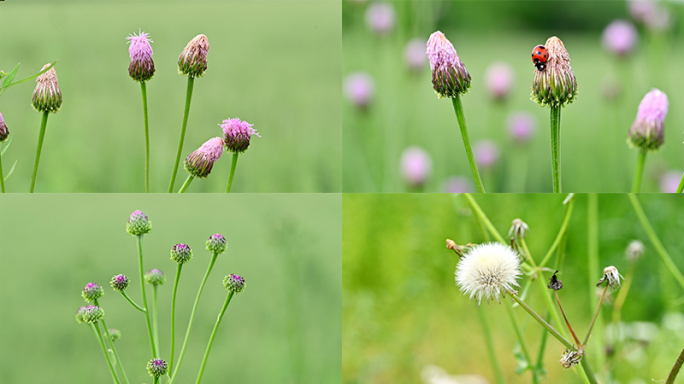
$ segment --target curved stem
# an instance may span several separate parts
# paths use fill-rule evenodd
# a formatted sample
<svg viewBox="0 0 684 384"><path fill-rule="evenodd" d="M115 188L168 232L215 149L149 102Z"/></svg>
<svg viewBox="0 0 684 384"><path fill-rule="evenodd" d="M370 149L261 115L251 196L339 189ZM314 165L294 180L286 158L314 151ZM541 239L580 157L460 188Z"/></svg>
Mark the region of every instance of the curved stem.
<svg viewBox="0 0 684 384"><path fill-rule="evenodd" d="M665 384L674 384L674 380L675 380L681 368L681 367L684 363L684 348L681 353L679 355L667 379Z"/></svg>
<svg viewBox="0 0 684 384"><path fill-rule="evenodd" d="M461 100L459 95L451 99L459 125L466 152L470 166L478 191L484 193L485 191L473 154L472 148L470 143Z"/></svg>
<svg viewBox="0 0 684 384"><path fill-rule="evenodd" d="M186 100L183 119L179 144L175 161L172 175L168 190L168 193L172 193L180 161L188 119L192 96L194 81L194 77L189 75L187 84L186 95Z"/></svg>
<svg viewBox="0 0 684 384"><path fill-rule="evenodd" d="M153 338L156 352L160 350L159 345L158 326L157 299L157 295L158 291L157 290L158 286L155 284L153 287L153 296L152 307L153 325L152 323L153 329Z"/></svg>
<svg viewBox="0 0 684 384"><path fill-rule="evenodd" d="M603 302L607 292L608 284L606 284L601 296L594 315L591 322L586 335L584 341L582 345L586 345L590 336L595 323L601 308Z"/></svg>
<svg viewBox="0 0 684 384"><path fill-rule="evenodd" d="M108 340L115 358L123 377L126 384L129 384L129 380L125 371L122 363L115 346L114 341L111 337L109 330L103 317L101 320L107 340ZM99 306L98 300L94 300L94 305Z"/></svg>
<svg viewBox="0 0 684 384"><path fill-rule="evenodd" d="M504 244L508 244L502 236L498 232L491 222L484 213L475 200L470 194L466 193L463 194L468 201L472 208L475 212L480 218L489 231L494 237L498 241Z"/></svg>
<svg viewBox="0 0 684 384"><path fill-rule="evenodd" d="M42 118L38 142L34 164L33 172L30 187L30 193L34 192L35 185L42 147L48 118L49 112L45 111Z"/></svg>
<svg viewBox="0 0 684 384"><path fill-rule="evenodd" d="M184 183L180 189L178 193L184 193L187 189L193 180L194 178L194 176L190 174L186 179Z"/></svg>
<svg viewBox="0 0 684 384"><path fill-rule="evenodd" d="M573 345L567 340L554 328L542 318L514 293L509 291L508 292L515 301L523 308L540 324L552 335L563 344L566 348L572 349Z"/></svg>
<svg viewBox="0 0 684 384"><path fill-rule="evenodd" d="M561 184L561 141L560 130L561 110L561 106L551 106L550 122L551 134L552 164L553 190L554 193L560 193L562 189Z"/></svg>
<svg viewBox="0 0 684 384"><path fill-rule="evenodd" d="M196 384L200 384L206 364L216 333L220 323L231 300L235 293L231 292L227 296L226 300L223 306L221 311L218 316L217 320L211 334L204 356L202 362L200 370L197 377Z"/></svg>
<svg viewBox="0 0 684 384"><path fill-rule="evenodd" d="M477 310L480 317L486 344L490 360L496 378L496 382L500 384L505 383L501 369L496 358L495 350L490 329L487 320L485 313L483 308L479 307Z"/></svg>
<svg viewBox="0 0 684 384"><path fill-rule="evenodd" d="M171 344L169 361L168 366L168 373L172 372L175 348L175 309L177 290L178 285L182 269L183 264L177 264L177 268L172 295L171 314Z"/></svg>
<svg viewBox="0 0 684 384"><path fill-rule="evenodd" d="M149 183L149 168L150 150L149 139L148 116L147 99L146 88L146 84L143 80L141 83L140 81L141 86L143 106L144 118L145 140L145 147L146 151L145 160L145 192L148 193L150 192Z"/></svg>
<svg viewBox="0 0 684 384"><path fill-rule="evenodd" d="M5 193L4 174L2 166L2 151L0 147L0 189L2 193Z"/></svg>
<svg viewBox="0 0 684 384"><path fill-rule="evenodd" d="M119 380L108 353L97 322L89 324L99 343L101 347L107 361L113 380L115 384L120 384Z"/></svg>
<svg viewBox="0 0 684 384"><path fill-rule="evenodd" d="M145 288L144 272L143 263L143 235L138 235L137 240L139 260L139 270L141 289L145 317L148 331L153 358L158 358L158 352L155 345L150 319L149 309L148 307Z"/></svg>
<svg viewBox="0 0 684 384"><path fill-rule="evenodd" d="M635 175L632 188L632 193L639 193L640 189L641 182L643 171L646 155L646 150L640 149L639 151L639 155L636 166Z"/></svg>
<svg viewBox="0 0 684 384"><path fill-rule="evenodd" d="M125 299L137 309L142 312L146 312L145 308L140 307L140 306L133 301L124 291L119 292L122 294Z"/></svg>
<svg viewBox="0 0 684 384"><path fill-rule="evenodd" d="M229 193L231 188L232 182L238 159L239 154L238 153L234 153L233 155L230 173L226 189L226 193Z"/></svg>
<svg viewBox="0 0 684 384"><path fill-rule="evenodd" d="M563 222L555 239L551 247L542 260L539 264L539 268L543 268L550 259L554 252L561 242L566 232L572 212L574 204L574 195L567 203L565 216Z"/></svg>

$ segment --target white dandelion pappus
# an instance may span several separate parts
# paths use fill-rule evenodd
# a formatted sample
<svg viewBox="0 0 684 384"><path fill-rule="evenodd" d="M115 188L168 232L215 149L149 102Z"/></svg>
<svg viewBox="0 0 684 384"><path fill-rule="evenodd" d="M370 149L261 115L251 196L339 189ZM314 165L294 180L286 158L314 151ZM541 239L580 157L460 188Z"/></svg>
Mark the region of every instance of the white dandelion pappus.
<svg viewBox="0 0 684 384"><path fill-rule="evenodd" d="M514 286L519 286L517 279L521 276L519 255L511 247L498 243L489 243L475 246L461 258L456 268L455 277L456 282L463 294L470 295L470 299L477 297L479 307L483 297L487 300L495 299L500 303L499 295L512 290Z"/></svg>

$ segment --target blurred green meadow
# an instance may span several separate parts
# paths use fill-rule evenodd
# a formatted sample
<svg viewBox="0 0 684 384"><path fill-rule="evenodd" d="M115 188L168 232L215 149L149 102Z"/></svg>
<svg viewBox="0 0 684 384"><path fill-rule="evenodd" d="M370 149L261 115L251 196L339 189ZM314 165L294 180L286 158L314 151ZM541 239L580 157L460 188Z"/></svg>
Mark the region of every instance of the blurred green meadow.
<svg viewBox="0 0 684 384"><path fill-rule="evenodd" d="M343 261L342 368L344 383L396 383L451 384L496 382L487 352L478 313L477 301L461 295L453 280L458 257L444 246L446 238L460 244L486 242L465 196L440 194L396 194L392 195L348 194L343 197ZM610 290L588 344L588 358L600 382L639 384L664 381L684 344L684 291L665 267L639 222L626 195L601 194L596 198L598 209L597 222L589 219L589 195L576 195L567 231L567 246L558 276L565 285L558 293L568 317L579 337L583 338L595 309L599 289L595 285L606 266L614 265L624 276L630 276L624 250L633 239L645 243L644 255L636 261L634 277L617 326L612 326L613 304L618 293ZM565 214L564 197L545 194L488 194L473 196L500 234L506 236L513 219L521 217L530 227L525 239L537 264L556 238ZM677 196L647 194L638 197L655 231L680 270L684 270L684 246L681 241L684 219L679 213L684 209L684 201ZM516 374L517 356L520 351L506 308L495 301L483 301L480 309L488 318L499 363L507 383L530 383L531 373ZM541 382L583 383L575 370L564 370L558 362L565 347L550 336L542 359L548 376ZM514 309L521 324L529 350L536 357L543 328L519 307ZM532 284L526 301L537 313L547 313L538 287ZM437 379L428 377L436 370L443 370L450 375L476 375L480 378ZM598 267L589 271L589 243L597 244ZM615 346L614 340L622 340L609 356L607 346ZM556 264L554 255L549 266ZM546 271L544 281L551 276Z"/></svg>
<svg viewBox="0 0 684 384"><path fill-rule="evenodd" d="M168 360L170 331L170 303L176 264L170 259L169 252L174 243L187 243L193 250L193 258L183 268L178 291L176 314L176 362L197 290L211 256L205 249L205 241L211 234L220 233L227 238L228 250L219 256L202 295L184 361L177 382L194 382L213 326L227 294L222 283L224 275L235 273L246 277L246 290L232 299L216 337L203 378L205 383L241 382L246 383L340 383L341 275L341 197L323 194L279 195L189 196L183 198L132 194L104 195L7 195L1 198L0 248L0 383L105 383L111 380L103 354L88 326L74 321L76 310L85 303L79 294L86 283L93 281L104 286L105 296L100 300L108 327L121 329L123 337L115 343L132 384L152 381L145 368L150 352L144 317L108 285L114 274L125 273L131 281L126 293L141 305L135 238L126 233L126 222L131 212L140 208L152 221L152 232L144 237L145 269L159 268L167 274L166 283L159 287L159 333L162 358ZM148 284L148 296L151 304L151 290Z"/></svg>
<svg viewBox="0 0 684 384"><path fill-rule="evenodd" d="M407 43L414 38L424 44L432 32L439 30L451 41L472 77L470 92L461 97L472 146L483 140L492 140L499 147L499 158L492 167L479 166L487 192L551 192L551 158L548 107L539 107L530 97L535 68L530 58L532 48L554 35L562 40L569 53L578 84L579 95L576 101L562 109L561 119L562 175L563 190L573 192L627 192L631 187L638 150L627 147L626 138L641 98L655 86L668 94L670 106L665 125L665 145L656 153L648 154L641 192L671 190L672 178L677 182L684 168L684 149L682 142L684 76L680 65L684 57L684 5L680 2L655 2L667 12L669 26L663 29L649 28L631 18L627 2L620 1L385 1L394 9L396 22L391 30L383 34L374 33L368 25L368 8L381 2L345 0L343 4L343 77L362 71L372 78L374 91L367 108L357 108L347 97L343 113L344 147L343 190L350 192L443 192L448 178L460 175L469 181L471 191L475 188L451 102L447 99L438 99L432 88L430 67L426 57L421 69L411 70L404 59ZM638 42L630 55L621 59L605 49L601 41L604 28L616 18L631 21L638 31ZM421 189L410 188L401 176L400 155L409 146L422 147L432 159L432 172ZM508 97L496 102L487 91L485 71L494 62L506 62L512 70L513 82ZM529 112L537 121L536 135L525 145L515 144L508 132L507 119L514 112Z"/></svg>
<svg viewBox="0 0 684 384"><path fill-rule="evenodd" d="M37 192L144 192L144 131L140 85L128 77L129 54L126 36L143 30L151 35L156 74L147 84L151 144L150 191L166 193L178 144L185 100L187 78L177 73L177 58L190 39L201 33L209 37L208 72L196 79L182 159L210 138L223 135L218 125L224 119L238 117L251 123L263 138L253 137L248 151L240 156L233 184L233 192L333 192L341 190L341 74L341 5L337 2L286 1L100 2L66 1L7 1L0 4L0 68L9 73L21 61L18 79L35 73L46 63L58 60L56 69L64 101L61 110L49 118L36 187ZM34 81L8 89L0 99L0 108L14 140L2 160L5 174L17 160L16 170L6 183L9 192L28 192L41 116L30 107ZM233 156L224 153L207 179L194 181L187 192L224 192ZM176 182L176 192L188 175L181 165Z"/></svg>

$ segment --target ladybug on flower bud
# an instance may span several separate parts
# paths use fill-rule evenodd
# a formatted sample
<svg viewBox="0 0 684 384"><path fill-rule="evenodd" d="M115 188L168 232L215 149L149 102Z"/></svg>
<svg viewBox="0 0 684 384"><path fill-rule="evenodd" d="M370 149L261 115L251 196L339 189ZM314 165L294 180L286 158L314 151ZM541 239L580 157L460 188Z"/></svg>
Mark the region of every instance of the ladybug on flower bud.
<svg viewBox="0 0 684 384"><path fill-rule="evenodd" d="M542 45L537 45L532 52L532 60L537 70L541 71L545 69L548 58L548 52L546 47Z"/></svg>

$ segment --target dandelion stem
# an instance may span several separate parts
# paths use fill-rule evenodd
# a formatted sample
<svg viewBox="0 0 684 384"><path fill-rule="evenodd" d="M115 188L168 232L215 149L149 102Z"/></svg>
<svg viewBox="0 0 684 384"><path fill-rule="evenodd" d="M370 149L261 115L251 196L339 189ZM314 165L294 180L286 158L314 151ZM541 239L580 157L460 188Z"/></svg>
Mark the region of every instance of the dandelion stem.
<svg viewBox="0 0 684 384"><path fill-rule="evenodd" d="M108 340L115 358L115 362L118 366L121 371L123 377L126 384L129 384L129 380L126 374L122 363L115 346L114 341L111 336L105 322L103 317L101 320L107 340ZM94 305L99 306L98 300L94 300Z"/></svg>
<svg viewBox="0 0 684 384"><path fill-rule="evenodd" d="M641 181L643 172L644 165L646 157L647 151L643 149L640 149L638 159L637 157L637 162L636 166L635 175L632 188L632 193L638 193L640 190Z"/></svg>
<svg viewBox="0 0 684 384"><path fill-rule="evenodd" d="M220 323L234 294L232 291L227 296L226 300L219 315L218 314L217 320L211 334L204 356L202 362L200 370L197 377L196 384L200 384L206 364L216 333Z"/></svg>
<svg viewBox="0 0 684 384"><path fill-rule="evenodd" d="M2 166L2 151L0 147L0 187L1 193L5 193L4 174Z"/></svg>
<svg viewBox="0 0 684 384"><path fill-rule="evenodd" d="M552 165L553 187L553 193L561 193L561 142L560 130L561 110L561 106L551 106L550 122L551 134Z"/></svg>
<svg viewBox="0 0 684 384"><path fill-rule="evenodd" d="M231 167L228 181L226 189L226 193L229 193L231 188L232 183L238 159L238 153L234 153L233 155Z"/></svg>
<svg viewBox="0 0 684 384"><path fill-rule="evenodd" d="M154 340L153 335L150 319L150 312L148 307L145 288L145 284L143 262L143 235L138 235L137 239L139 262L139 270L141 289L141 293L144 307L145 311L146 324L148 331L153 358L158 358L158 353Z"/></svg>
<svg viewBox="0 0 684 384"><path fill-rule="evenodd" d="M194 76L189 76L188 79L186 94L186 100L183 119L179 144L175 161L172 175L170 183L168 190L168 193L172 193L182 152L189 113L191 102L193 90L194 80Z"/></svg>
<svg viewBox="0 0 684 384"><path fill-rule="evenodd" d="M540 268L543 268L549 260L560 243L567 229L568 225L572 212L574 204L574 196L570 198L570 199L566 205L566 211L565 216L563 222L555 239L551 247L542 260L539 265Z"/></svg>
<svg viewBox="0 0 684 384"><path fill-rule="evenodd" d="M630 261L629 268L626 277L624 281L613 306L612 318L612 322L616 325L620 322L621 318L621 311L624 304L626 300L627 295L631 286L635 271L635 261Z"/></svg>
<svg viewBox="0 0 684 384"><path fill-rule="evenodd" d="M504 244L508 244L502 236L501 236L474 199L471 194L466 193L462 195L464 195L471 207L482 221L492 235L494 236L496 240Z"/></svg>
<svg viewBox="0 0 684 384"><path fill-rule="evenodd" d="M184 193L187 189L191 183L194 179L194 176L190 174L187 178L184 183L180 189L178 193Z"/></svg>
<svg viewBox="0 0 684 384"><path fill-rule="evenodd" d="M113 380L115 384L120 384L117 373L114 368L109 355L105 344L100 331L98 323L94 322L89 324L99 343L101 347L107 361Z"/></svg>
<svg viewBox="0 0 684 384"><path fill-rule="evenodd" d="M169 374L172 370L175 348L175 309L177 290L178 285L182 269L183 263L178 263L177 268L172 295L171 312L171 344L169 362L168 369Z"/></svg>
<svg viewBox="0 0 684 384"><path fill-rule="evenodd" d="M571 333L578 347L578 348L582 348L583 344L581 343L580 342L567 318L561 305L559 297L557 293L557 290L554 289L555 296L557 300L557 302L562 314L567 326Z"/></svg>
<svg viewBox="0 0 684 384"><path fill-rule="evenodd" d="M598 382L595 376L587 358L586 356L587 355L583 356L580 362L582 368L587 379L590 384L598 384Z"/></svg>
<svg viewBox="0 0 684 384"><path fill-rule="evenodd" d="M596 301L595 288L592 282L594 273L599 270L598 249L599 251L598 236L598 194L588 194L587 219L587 229L588 257L588 280L590 281L589 288L589 302L592 307L595 306Z"/></svg>
<svg viewBox="0 0 684 384"><path fill-rule="evenodd" d="M678 374L681 368L684 363L684 348L681 353L679 355L667 379L665 384L674 384L674 381Z"/></svg>
<svg viewBox="0 0 684 384"><path fill-rule="evenodd" d="M144 117L145 141L146 154L145 157L145 192L148 193L150 192L149 183L149 166L150 150L149 139L148 116L147 99L146 86L146 82L140 81L141 87L143 107Z"/></svg>
<svg viewBox="0 0 684 384"><path fill-rule="evenodd" d="M153 336L155 348L156 352L160 350L159 345L158 326L157 305L157 287L156 283L153 287L152 313L153 319Z"/></svg>
<svg viewBox="0 0 684 384"><path fill-rule="evenodd" d="M535 374L534 377L539 382L541 378L543 371L543 361L546 344L546 341L548 337L549 332L544 329L541 336L539 349L537 357ZM550 312L547 311L546 320L547 324L550 320Z"/></svg>
<svg viewBox="0 0 684 384"><path fill-rule="evenodd" d="M607 291L608 285L606 282L606 285L603 291L598 304L595 312L589 327L583 343L580 345L586 345L590 336L595 323L601 308L603 302Z"/></svg>
<svg viewBox="0 0 684 384"><path fill-rule="evenodd" d="M478 307L477 311L478 311L482 325L484 335L487 348L489 355L490 361L492 365L496 379L497 383L501 384L505 383L502 372L497 360L494 346L491 333L486 316L483 308Z"/></svg>
<svg viewBox="0 0 684 384"><path fill-rule="evenodd" d="M466 152L470 166L477 188L480 193L484 193L485 191L473 154L472 148L470 143L461 100L460 95L456 95L452 100L453 105L460 129Z"/></svg>
<svg viewBox="0 0 684 384"><path fill-rule="evenodd" d="M145 308L140 307L140 306L133 301L124 291L121 291L121 293L125 299L137 309L142 312L144 313L146 312Z"/></svg>
<svg viewBox="0 0 684 384"><path fill-rule="evenodd" d="M532 359L527 347L521 330L511 302L505 299L507 309L517 337L523 353L527 362L529 366L533 367ZM533 374L534 377L534 371Z"/></svg>
<svg viewBox="0 0 684 384"><path fill-rule="evenodd" d="M508 292L515 301L523 308L540 324L552 335L563 344L566 348L572 349L573 345L567 340L552 326L542 318L523 301L515 294L511 291Z"/></svg>
<svg viewBox="0 0 684 384"><path fill-rule="evenodd" d="M49 113L48 111L45 111L42 118L39 136L38 142L34 164L33 172L30 187L30 193L34 192L35 185L42 147L46 129L47 121Z"/></svg>

